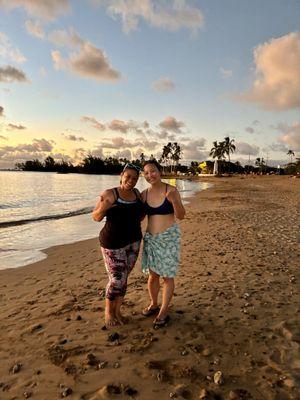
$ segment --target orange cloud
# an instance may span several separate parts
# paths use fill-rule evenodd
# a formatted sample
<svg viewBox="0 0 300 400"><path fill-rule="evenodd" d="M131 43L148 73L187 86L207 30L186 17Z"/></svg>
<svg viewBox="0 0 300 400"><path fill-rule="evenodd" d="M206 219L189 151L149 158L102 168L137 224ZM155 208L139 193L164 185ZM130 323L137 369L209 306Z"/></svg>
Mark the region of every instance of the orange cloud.
<svg viewBox="0 0 300 400"><path fill-rule="evenodd" d="M144 20L151 26L172 31L177 31L183 28L190 30L194 35L204 24L204 18L199 8L188 5L186 0L176 1L168 1L164 2L153 0L141 1L119 0L110 1L94 0L94 2L105 6L109 15L114 19L120 18L123 25L123 31L127 33L138 29L139 21Z"/></svg>
<svg viewBox="0 0 300 400"><path fill-rule="evenodd" d="M52 20L56 18L59 14L64 13L70 10L70 4L69 0L53 0L49 1L31 0L0 0L0 7L4 7L7 9L24 8L27 13L32 16L39 17L48 20Z"/></svg>
<svg viewBox="0 0 300 400"><path fill-rule="evenodd" d="M274 110L285 110L300 107L300 32L294 32L279 38L272 39L268 42L258 46L254 51L254 59L256 67L256 78L250 91L237 96L238 99L259 104L265 109Z"/></svg>
<svg viewBox="0 0 300 400"><path fill-rule="evenodd" d="M170 116L166 118L165 119L165 120L160 123L159 126L164 129L175 132L176 133L182 133L181 128L185 126L186 125L182 122L175 119L177 118Z"/></svg>
<svg viewBox="0 0 300 400"><path fill-rule="evenodd" d="M56 50L51 52L52 59L54 63L54 68L57 70L66 69L80 76L87 78L105 81L116 81L121 78L121 74L116 70L112 69L106 56L103 51L97 48L88 42L85 42L80 48L78 52L73 53L66 59L62 58L60 51Z"/></svg>

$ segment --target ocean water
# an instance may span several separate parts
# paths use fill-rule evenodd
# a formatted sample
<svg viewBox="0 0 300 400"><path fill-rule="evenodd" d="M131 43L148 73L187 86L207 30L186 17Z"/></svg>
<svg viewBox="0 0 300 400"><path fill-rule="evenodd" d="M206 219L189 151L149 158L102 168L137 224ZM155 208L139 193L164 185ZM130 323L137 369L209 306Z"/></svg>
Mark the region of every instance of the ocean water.
<svg viewBox="0 0 300 400"><path fill-rule="evenodd" d="M47 257L43 250L52 246L70 243L87 239L97 237L103 223L94 222L91 217L91 212L98 199L100 193L110 187L118 186L119 176L111 175L63 174L40 172L10 171L0 171L0 269L13 268L32 263ZM172 179L164 181L177 186L183 199L193 196L195 192L206 188L210 185L206 183ZM141 176L136 187L141 191L149 185Z"/></svg>

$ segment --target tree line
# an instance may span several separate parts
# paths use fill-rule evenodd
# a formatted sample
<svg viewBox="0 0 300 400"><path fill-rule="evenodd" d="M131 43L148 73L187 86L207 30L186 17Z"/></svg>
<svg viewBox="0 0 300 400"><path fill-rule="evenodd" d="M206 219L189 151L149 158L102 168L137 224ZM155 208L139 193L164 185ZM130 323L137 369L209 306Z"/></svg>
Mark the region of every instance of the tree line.
<svg viewBox="0 0 300 400"><path fill-rule="evenodd" d="M37 171L67 173L108 174L119 174L127 163L132 163L141 169L146 159L145 153L141 153L139 158L132 160L125 158L108 157L104 158L98 157L88 154L77 166L68 161L62 160L58 162L51 156L46 157L43 162L37 159L27 161L23 163L18 163L15 165L18 170L29 171ZM233 163L230 159L230 155L236 150L234 140L227 136L223 141L214 141L209 154L212 158L218 160L218 167L219 173L241 173L258 172L262 173L275 172L278 168L269 167L263 158L256 158L254 166L249 164L243 167L238 161ZM178 173L197 174L202 171L199 165L199 161L191 161L190 165L182 165L178 162L182 159L183 152L181 146L176 142L170 142L162 148L161 157L157 160L163 167L163 173ZM291 162L285 167L285 172L291 174L300 172L300 163L298 158L295 163L293 160L294 153L292 149L286 153L291 157ZM206 173L213 173L214 161L206 161ZM152 154L149 159L156 159Z"/></svg>
<svg viewBox="0 0 300 400"><path fill-rule="evenodd" d="M104 158L93 156L92 154L88 154L78 165L73 165L71 162L63 160L56 162L52 156L45 157L44 161L40 161L39 159L29 160L22 163L16 163L15 166L18 170L29 171L36 171L53 172L66 173L71 172L75 173L106 174L119 174L127 163L131 163L142 169L143 164L146 160L146 155L143 152L138 159L130 160L126 158L122 158L108 157ZM161 158L157 159L151 154L149 159L154 159L163 165L165 172L175 172L175 170L179 165L179 161L182 157L182 150L180 146L177 142L170 142L163 147Z"/></svg>

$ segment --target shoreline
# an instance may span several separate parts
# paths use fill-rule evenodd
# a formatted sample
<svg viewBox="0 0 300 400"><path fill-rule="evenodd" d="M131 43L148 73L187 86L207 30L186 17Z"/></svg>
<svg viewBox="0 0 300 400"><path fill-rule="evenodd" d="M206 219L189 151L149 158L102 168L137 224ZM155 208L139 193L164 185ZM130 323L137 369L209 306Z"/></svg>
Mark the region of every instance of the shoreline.
<svg viewBox="0 0 300 400"><path fill-rule="evenodd" d="M91 212L81 214L75 214L66 218L73 218L73 225L75 225L75 219L77 219L77 223L85 224L85 227L89 229L86 238L76 237L72 237L69 232L69 236L57 238L53 237L49 244L44 247L41 246L34 249L26 249L15 251L13 255L8 254L11 251L7 250L7 256L6 254L7 259L2 259L6 268L0 268L0 271L24 267L43 260L47 257L47 250L53 247L66 245L80 242L88 239L92 240L98 237L99 232L103 225L103 220L99 225L98 233L96 230L96 223L91 221ZM55 224L57 220L59 224L63 218L57 219L57 216L48 216L40 221L53 224ZM199 188L199 190L193 190L191 196L183 198L184 204L189 201L199 192L208 188ZM94 234L89 223L89 222L95 225ZM23 225L19 223L9 222L14 226ZM33 224L41 222L39 221L32 221ZM191 179L183 179L181 180L191 181ZM49 229L54 229L54 226L50 227ZM203 185L204 181L199 181ZM196 179L194 179L194 182L198 182ZM165 179L169 179L166 176ZM37 228L35 225L33 228ZM66 213L70 214L71 212Z"/></svg>
<svg viewBox="0 0 300 400"><path fill-rule="evenodd" d="M193 196L187 207L187 218L179 223L182 231L182 247L180 268L170 314L171 318L169 326L157 331L153 330L151 320L141 316L141 311L148 302L146 278L140 271L140 258L129 280L124 310L130 317L130 324L110 330L103 330L104 292L107 279L101 257L97 238L49 248L46 259L26 266L0 271L0 356L3 361L0 366L0 397L4 399L21 398L25 393L42 400L60 398L63 391L69 388L73 391L68 398L77 400L124 399L130 397L123 391L126 384L137 391L136 399L170 398L169 393L187 393L185 398L199 398L200 391L206 390L224 400L235 399L273 400L298 399L300 368L298 355L300 337L299 278L297 248L297 206L300 193L298 179L268 176L252 178L231 177L213 180L214 186ZM122 393L118 395L109 394L109 385L115 385ZM214 383L214 376L220 370L223 383ZM110 333L118 333L119 338L111 342ZM18 364L19 372L13 373L12 368Z"/></svg>
<svg viewBox="0 0 300 400"><path fill-rule="evenodd" d="M35 265L47 259L50 255L54 254L58 251L63 250L63 247L71 246L73 245L80 244L84 244L87 242L95 242L95 240L98 244L98 238L99 232L98 235L93 238L91 238L83 240L79 240L74 242L66 243L48 247L44 249L39 250L40 252L45 254L45 257L41 259L31 263L24 265L21 266L8 268L0 270L0 272L2 271L6 271L25 268L26 267L30 267ZM184 198L189 203L185 205L187 208L194 198L196 196L201 192L204 190L207 190L211 188L212 186L195 192L192 196ZM203 181L200 182L204 183ZM209 183L211 182L206 182Z"/></svg>

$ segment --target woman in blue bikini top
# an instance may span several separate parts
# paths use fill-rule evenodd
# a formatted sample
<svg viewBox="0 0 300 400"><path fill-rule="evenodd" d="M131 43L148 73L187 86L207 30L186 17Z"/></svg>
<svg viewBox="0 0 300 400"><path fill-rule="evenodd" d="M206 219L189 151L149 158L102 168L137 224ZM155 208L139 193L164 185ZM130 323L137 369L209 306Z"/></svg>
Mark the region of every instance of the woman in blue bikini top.
<svg viewBox="0 0 300 400"><path fill-rule="evenodd" d="M141 312L145 317L158 314L153 322L155 327L162 327L168 322L169 318L168 312L170 302L172 298L174 290L174 278L177 272L179 262L180 244L180 229L176 223L176 219L183 219L185 215L185 210L178 191L175 187L162 182L160 173L161 167L155 160L145 162L143 169L145 179L151 186L142 192L142 198L145 208L145 212L148 218L143 250L142 263L142 271L149 274L148 281L148 288L150 300L150 304ZM162 304L160 308L157 302L160 288L160 277L163 277L163 287Z"/></svg>
<svg viewBox="0 0 300 400"><path fill-rule="evenodd" d="M160 165L154 160L150 160L145 163L143 169L144 173L144 177L151 186L142 192L142 199L145 204L145 210L148 217L147 232L153 235L161 233L175 224L175 219L183 219L185 215L185 210L182 204L179 192L174 186L167 184L161 181Z"/></svg>
<svg viewBox="0 0 300 400"><path fill-rule="evenodd" d="M149 205L147 201L148 193L148 189L146 189L144 207L145 205L145 211L146 215L150 216L153 215L165 215L174 214L174 209L173 204L169 201L167 197L164 200L162 204L156 207L153 207ZM167 195L168 189L169 184L165 184L165 196L168 196Z"/></svg>

